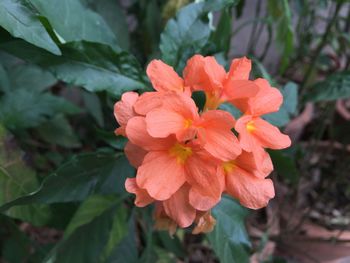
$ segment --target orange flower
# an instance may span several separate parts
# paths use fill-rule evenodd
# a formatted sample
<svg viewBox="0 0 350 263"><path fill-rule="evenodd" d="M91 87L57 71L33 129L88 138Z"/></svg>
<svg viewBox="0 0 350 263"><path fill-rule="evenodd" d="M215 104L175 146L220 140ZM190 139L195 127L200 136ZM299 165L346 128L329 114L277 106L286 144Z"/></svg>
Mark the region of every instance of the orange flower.
<svg viewBox="0 0 350 263"><path fill-rule="evenodd" d="M196 222L197 226L194 228L193 233L196 234L204 232L210 232L213 228L216 222L214 218L210 215L210 211L203 212L195 209L189 204L189 192L190 188L189 184L185 184L173 195L168 199L164 201L157 201L148 195L147 191L138 187L135 178L128 178L125 183L127 191L136 195L135 201L135 205L139 207L143 207L155 201L156 201L156 206L155 217L156 223L155 227L160 230L168 230L171 235L175 233L177 226L183 228L187 227Z"/></svg>
<svg viewBox="0 0 350 263"><path fill-rule="evenodd" d="M261 118L259 117L262 115L278 111L283 101L283 97L279 90L270 86L268 82L264 79L258 79L253 81L258 85L259 89L258 93L253 97L245 100L236 101L235 104L245 114L240 118L238 119L235 128L239 135L240 144L243 149L249 152L252 152L261 147L275 149L281 149L289 147L291 143L289 136L282 134L279 129Z"/></svg>
<svg viewBox="0 0 350 263"><path fill-rule="evenodd" d="M224 160L232 159L239 155L241 151L237 138L231 131L235 124L234 118L227 112L219 110L208 111L199 116L198 110L193 100L188 96L181 94L171 94L163 97L163 103L162 107L157 108L147 113L146 118L147 130L152 137L159 138L164 138L174 133L177 139L182 142L196 139L202 145L204 149L215 157Z"/></svg>
<svg viewBox="0 0 350 263"><path fill-rule="evenodd" d="M242 154L235 159L224 163L218 168L218 172L220 175L225 177L225 181L226 191L232 196L238 199L242 205L252 209L258 209L266 206L269 200L274 197L275 193L274 192L273 182L269 179L264 178L272 171L258 165L255 158L252 153L242 152ZM265 151L264 158L269 158L268 154ZM261 163L270 162L269 159Z"/></svg>
<svg viewBox="0 0 350 263"><path fill-rule="evenodd" d="M249 80L251 62L246 58L233 60L228 74L213 58L196 55L189 60L185 69L183 79L169 66L159 60L152 61L147 68L147 73L155 90L154 92L147 92L139 96L134 92L125 93L120 102L115 103L114 114L120 125L116 133L127 137L129 141L125 147L125 153L131 164L137 169L136 178L128 178L125 183L126 190L136 195L135 205L142 207L154 203L156 208L155 212L156 228L168 230L170 234L174 234L178 226L183 228L195 224L193 233L208 232L212 230L215 224L215 220L210 213L211 208L219 202L224 191L239 200L241 204L249 208L256 209L266 206L269 200L274 197L273 181L265 178L274 170L270 157L264 148L280 149L290 146L290 137L281 133L278 129L261 118L265 114L277 111L282 103L283 98L280 92L263 79ZM243 116L236 121L228 112L216 109L222 102L230 102L242 111ZM191 97L191 91L204 90L207 99L204 111L200 112ZM239 135L239 140L236 138L233 127Z"/></svg>
<svg viewBox="0 0 350 263"><path fill-rule="evenodd" d="M203 90L206 95L206 102L205 109L216 109L221 103L232 100L252 97L257 93L258 87L253 82L248 80L250 69L250 60L243 58L238 60L234 60L228 73L226 73L224 68L216 62L215 57L204 57L200 55L196 55L189 59L184 70L185 85L191 86L193 90Z"/></svg>
<svg viewBox="0 0 350 263"><path fill-rule="evenodd" d="M145 118L139 116L131 119L128 123L126 129L127 136L132 143L144 149L147 153L138 169L136 177L136 182L139 187L146 190L151 197L157 200L163 201L168 199L174 194L187 182L191 185L189 193L189 203L196 209L204 211L209 209L215 205L219 200L222 192L223 184L218 177L213 176L216 172L217 160L210 155L196 144L179 142L175 136L171 135L165 138L152 138L147 131Z"/></svg>

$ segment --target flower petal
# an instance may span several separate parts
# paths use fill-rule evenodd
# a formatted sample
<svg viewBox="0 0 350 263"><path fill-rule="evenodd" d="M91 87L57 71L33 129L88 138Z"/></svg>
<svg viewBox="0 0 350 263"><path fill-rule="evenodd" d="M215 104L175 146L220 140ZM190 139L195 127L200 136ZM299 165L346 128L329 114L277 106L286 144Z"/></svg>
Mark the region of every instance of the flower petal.
<svg viewBox="0 0 350 263"><path fill-rule="evenodd" d="M278 111L283 102L283 97L281 93L278 89L271 87L267 80L260 78L254 81L255 84L259 86L259 90L255 97L249 101L249 108L247 113L255 116L259 116L270 113Z"/></svg>
<svg viewBox="0 0 350 263"><path fill-rule="evenodd" d="M202 90L212 92L219 92L222 88L223 83L226 77L226 73L224 68L219 64L217 62L215 58L211 56L204 57L200 55L196 55L189 59L183 73L185 81L186 86L191 86L195 90Z"/></svg>
<svg viewBox="0 0 350 263"><path fill-rule="evenodd" d="M240 168L248 172L252 172L256 170L257 170L258 167L256 161L254 154L250 152L242 151L242 152L234 161Z"/></svg>
<svg viewBox="0 0 350 263"><path fill-rule="evenodd" d="M258 209L266 206L271 198L273 198L275 194L274 190L273 183L270 179L264 179L258 178L253 175L246 172L238 167L237 167L231 172L226 175L226 189L228 193L239 200L242 205L248 208L254 209Z"/></svg>
<svg viewBox="0 0 350 263"><path fill-rule="evenodd" d="M151 137L147 131L145 117L138 116L129 120L129 121L126 127L126 134L129 140L134 144L142 148L147 151L153 151L166 150L173 145L175 141L175 137L163 138L155 138Z"/></svg>
<svg viewBox="0 0 350 263"><path fill-rule="evenodd" d="M163 103L162 104L163 95L166 93L160 92L144 92L139 98L134 105L134 109L137 114L145 116L147 113L154 109L161 107Z"/></svg>
<svg viewBox="0 0 350 263"><path fill-rule="evenodd" d="M156 202L155 207L154 217L155 221L155 229L162 231L168 231L169 235L172 237L175 233L177 229L177 225L175 221L173 220L165 213L163 205L163 202Z"/></svg>
<svg viewBox="0 0 350 263"><path fill-rule="evenodd" d="M206 80L206 76L204 70L204 57L201 55L195 55L189 59L183 71L184 81L186 86L188 86L192 87L192 89L196 90L200 90Z"/></svg>
<svg viewBox="0 0 350 263"><path fill-rule="evenodd" d="M247 99L253 97L258 93L259 89L258 85L256 85L253 81L245 80L235 80L231 79L227 81L226 81L224 86L224 90L225 100L229 101L235 105L235 101L239 99L245 98ZM242 112L246 112L244 108L240 109L240 105L238 102L237 106Z"/></svg>
<svg viewBox="0 0 350 263"><path fill-rule="evenodd" d="M212 217L210 211L206 212L202 215L197 215L196 222L197 223L195 228L193 229L192 234L207 233L211 232L214 229L216 222L215 218Z"/></svg>
<svg viewBox="0 0 350 263"><path fill-rule="evenodd" d="M235 121L231 114L227 112L219 110L212 110L206 112L202 114L201 118L201 122L197 125L201 126L198 130L198 137L199 141L203 143L203 148L215 157L224 161L235 159L241 152L238 140L234 134L231 130L234 127Z"/></svg>
<svg viewBox="0 0 350 263"><path fill-rule="evenodd" d="M159 138L164 138L172 134L176 134L178 140L183 141L192 139L195 135L196 131L192 126L192 124L198 117L197 108L193 100L189 97L183 94L169 94L163 97L163 106L150 112L146 116L147 130L151 136Z"/></svg>
<svg viewBox="0 0 350 263"><path fill-rule="evenodd" d="M136 179L134 178L127 178L125 182L125 187L128 192L136 195L135 204L136 206L141 207L147 206L147 205L152 203L154 200L147 192L146 190L140 188L136 183Z"/></svg>
<svg viewBox="0 0 350 263"><path fill-rule="evenodd" d="M213 56L208 56L204 58L205 63L204 66L204 70L207 76L209 83L211 87L211 90L215 90L218 87L222 88L223 82L225 81L226 77L226 73L224 67L219 64Z"/></svg>
<svg viewBox="0 0 350 263"><path fill-rule="evenodd" d="M136 180L138 185L142 188L146 189L150 196L157 200L165 200L171 197L185 182L185 174L183 166L177 162L176 158L171 156L166 152L156 151L154 152L149 152L146 156L142 164L139 168L137 172Z"/></svg>
<svg viewBox="0 0 350 263"><path fill-rule="evenodd" d="M167 200L166 199L163 203L164 209L167 215L171 218L181 227L186 227L190 226L193 222L196 216L196 211L189 203L189 189L190 189L189 185L185 184L180 188L180 189Z"/></svg>
<svg viewBox="0 0 350 263"><path fill-rule="evenodd" d="M148 113L146 116L147 131L152 137L161 138L165 138L171 134L175 134L181 131L186 128L185 124L185 120L186 120L183 116L176 112L171 111L164 109L157 109Z"/></svg>
<svg viewBox="0 0 350 263"><path fill-rule="evenodd" d="M224 182L223 183L224 177L216 175L216 165L208 154L203 152L199 152L201 153L196 153L190 157L186 163L185 170L186 168L186 178L188 183L192 186L190 190L189 197L190 204L195 208L202 211L206 211L210 209L217 204L220 200L221 194L223 190Z"/></svg>
<svg viewBox="0 0 350 263"><path fill-rule="evenodd" d="M259 177L260 178L264 178L268 176L273 170L273 164L269 154L262 148L257 148L259 149L255 149L253 153L255 160L256 160L257 168L254 172L255 176Z"/></svg>
<svg viewBox="0 0 350 263"><path fill-rule="evenodd" d="M122 95L121 100L114 104L114 115L120 126L116 131L116 134L125 136L125 127L127 123L132 117L136 116L136 114L134 111L133 106L136 102L139 96L136 92L127 92Z"/></svg>
<svg viewBox="0 0 350 263"><path fill-rule="evenodd" d="M245 57L243 57L241 58L232 60L232 61L228 75L228 79L239 80L248 80L251 69L251 60Z"/></svg>
<svg viewBox="0 0 350 263"><path fill-rule="evenodd" d="M124 151L125 154L130 163L133 167L138 168L142 163L144 158L147 153L147 151L146 151L140 147L134 144L129 141L125 146Z"/></svg>
<svg viewBox="0 0 350 263"><path fill-rule="evenodd" d="M247 130L247 125L253 118L254 117L248 115L244 116L244 115L238 119L235 126L235 130L239 133L238 139L239 138L240 145L242 149L248 152L251 152L258 148L262 147L261 146L257 139Z"/></svg>
<svg viewBox="0 0 350 263"><path fill-rule="evenodd" d="M184 84L182 78L180 78L173 68L160 60L152 60L149 64L146 71L148 76L149 77L154 88L158 91L172 91L183 92L184 88Z"/></svg>
<svg viewBox="0 0 350 263"><path fill-rule="evenodd" d="M254 118L253 123L255 127L254 131L252 131L252 135L256 138L257 138L261 146L265 148L278 149L283 149L288 147L291 145L291 141L288 135L282 134L277 127L276 127L272 125L266 121L260 118Z"/></svg>

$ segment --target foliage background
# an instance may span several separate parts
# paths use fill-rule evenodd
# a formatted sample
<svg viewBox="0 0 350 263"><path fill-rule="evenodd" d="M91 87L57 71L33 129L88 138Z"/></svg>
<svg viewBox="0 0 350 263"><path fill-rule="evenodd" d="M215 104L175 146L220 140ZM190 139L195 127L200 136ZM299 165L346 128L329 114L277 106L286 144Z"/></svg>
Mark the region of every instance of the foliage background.
<svg viewBox="0 0 350 263"><path fill-rule="evenodd" d="M345 247L348 241L342 238L350 222L349 151L350 111L350 3L345 0L267 0L263 1L213 0L192 2L188 0L132 0L128 1L106 0L0 0L0 262L153 262L249 262L320 262L339 248ZM276 187L277 195L268 208L258 211L249 211L225 196L213 212L218 221L215 230L207 235L192 236L189 230L179 230L172 239L166 233L154 231L151 210L134 208L132 196L126 193L122 182L135 173L123 154L124 138L115 137L113 132L117 125L113 117L113 105L124 91L135 90L143 92L151 88L144 69L151 59L160 58L181 73L187 59L196 53L215 56L223 65L228 66L232 58L245 55L253 60L253 77L265 77L284 94L284 104L279 112L266 116L267 120L285 130L294 139L293 148L280 152L271 152L276 171L272 175ZM313 228L322 226L327 236L311 236L310 223ZM314 242L327 246L323 255L319 246L315 254L307 244ZM225 109L238 114L230 105L222 105ZM350 255L338 252L331 259Z"/></svg>

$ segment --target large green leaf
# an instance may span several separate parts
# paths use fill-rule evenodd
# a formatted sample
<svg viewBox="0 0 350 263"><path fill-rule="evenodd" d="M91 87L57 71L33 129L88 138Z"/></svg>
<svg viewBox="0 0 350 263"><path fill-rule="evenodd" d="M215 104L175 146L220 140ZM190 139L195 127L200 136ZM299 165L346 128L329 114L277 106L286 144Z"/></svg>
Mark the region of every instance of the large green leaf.
<svg viewBox="0 0 350 263"><path fill-rule="evenodd" d="M15 37L23 39L32 44L45 49L55 54L61 54L60 50L50 37L45 28L41 23L37 16L19 0L2 0L0 6L0 26L4 28Z"/></svg>
<svg viewBox="0 0 350 263"><path fill-rule="evenodd" d="M112 226L110 233L109 239L104 249L101 259L102 262L106 262L107 258L111 256L111 255L114 251L121 243L123 239L127 236L128 232L128 227L127 222L128 224L127 212L126 208L120 205L117 209L113 217L113 221Z"/></svg>
<svg viewBox="0 0 350 263"><path fill-rule="evenodd" d="M219 204L214 208L212 212L217 221L216 225L213 231L207 235L210 242L215 252L221 263L234 263L249 262L249 255L246 249L250 244L244 223L244 220L247 214L247 210L241 206L235 201L228 197L224 196Z"/></svg>
<svg viewBox="0 0 350 263"><path fill-rule="evenodd" d="M82 97L83 97L84 105L88 113L92 114L91 115L96 121L100 127L103 127L104 125L104 119L103 115L102 106L99 97L95 93L87 92L83 92Z"/></svg>
<svg viewBox="0 0 350 263"><path fill-rule="evenodd" d="M40 188L30 194L17 199L0 207L0 212L16 205L25 205L33 203L44 203L46 204L62 202L81 201L90 195L95 194L112 194L114 193L125 194L124 184L125 178L134 175L134 170L123 155L119 155L104 153L92 153L90 154L84 154L74 157L69 161L58 168L56 172L46 178Z"/></svg>
<svg viewBox="0 0 350 263"><path fill-rule="evenodd" d="M67 148L77 148L81 146L81 144L75 132L67 120L62 114L58 114L40 125L36 129L41 138L48 143L58 145Z"/></svg>
<svg viewBox="0 0 350 263"><path fill-rule="evenodd" d="M102 16L113 32L115 34L117 43L122 49L127 50L129 46L129 34L126 14L124 13L122 8L117 1L113 0L103 0L99 1L91 0L83 0L89 7Z"/></svg>
<svg viewBox="0 0 350 263"><path fill-rule="evenodd" d="M115 263L119 262L128 263L137 263L138 261L138 253L136 243L135 222L134 216L131 216L128 223L127 235L124 237L114 249L111 253L111 255L107 258L106 263Z"/></svg>
<svg viewBox="0 0 350 263"><path fill-rule="evenodd" d="M54 30L59 36L59 38L63 43L83 40L102 43L111 45L112 47L116 47L116 40L115 36L103 18L96 13L86 7L78 0L28 0L39 12L43 16L47 18Z"/></svg>
<svg viewBox="0 0 350 263"><path fill-rule="evenodd" d="M344 71L329 75L325 80L315 84L308 92L306 96L306 101L328 101L340 99L349 98L350 96L350 71Z"/></svg>
<svg viewBox="0 0 350 263"><path fill-rule="evenodd" d="M119 96L126 91L145 88L144 75L138 63L134 57L126 52L116 52L108 46L101 44L86 42L80 42L68 43L61 46L63 54L62 56L55 56L49 53L21 41L9 41L0 45L4 50L25 60L30 61L52 72L57 78L74 85L81 86L92 92L103 91L107 91L112 94Z"/></svg>
<svg viewBox="0 0 350 263"><path fill-rule="evenodd" d="M69 237L62 240L52 252L45 262L55 262L59 263L63 262L68 263L94 263L98 262L109 239L110 232L113 224L113 217L116 207L112 206L111 208L107 209L100 215L95 218L89 223L83 225L74 231Z"/></svg>
<svg viewBox="0 0 350 263"><path fill-rule="evenodd" d="M116 209L115 208L114 214L109 214L112 218L112 223L108 240L101 256L102 262L105 262L106 259L117 246L118 244L127 233L127 217L126 208L121 205L116 204L120 203L121 199L115 196L111 196L93 195L83 202L80 206L71 220L68 226L65 231L65 238L67 239L70 235L74 235L75 230L84 225L89 224L97 218L108 210L117 205Z"/></svg>
<svg viewBox="0 0 350 263"><path fill-rule="evenodd" d="M6 92L7 91L10 89L10 82L7 71L5 69L1 64L0 67L0 91Z"/></svg>
<svg viewBox="0 0 350 263"><path fill-rule="evenodd" d="M24 154L16 146L13 142L11 143L10 139L3 128L0 125L0 206L21 196L29 194L38 188L39 184L35 172L25 164L23 160ZM50 212L48 207L44 205L30 205L23 207L14 207L5 212L8 216L32 223L36 225L44 225L48 220L50 216Z"/></svg>
<svg viewBox="0 0 350 263"><path fill-rule="evenodd" d="M68 236L74 232L77 228L90 222L96 217L102 214L105 210L109 208L115 204L116 200L115 196L110 196L92 195L81 204L71 220L65 231L65 236Z"/></svg>
<svg viewBox="0 0 350 263"><path fill-rule="evenodd" d="M0 122L7 128L13 130L25 128L35 127L44 122L48 118L59 112L66 113L75 113L79 112L79 109L71 103L64 99L47 93L38 93L32 90L24 89L17 89L5 94L0 101Z"/></svg>
<svg viewBox="0 0 350 263"><path fill-rule="evenodd" d="M208 22L202 22L202 16L206 13L219 10L238 1L232 0L216 0L214 1L206 1L197 3L193 3L182 8L177 14L176 18L169 20L161 36L160 49L162 53L162 59L167 63L175 67L177 71L181 71L185 65L186 60L195 53L200 53L201 49L207 44L211 30Z"/></svg>
<svg viewBox="0 0 350 263"><path fill-rule="evenodd" d="M48 72L34 65L30 64L24 64L22 63L8 68L8 74L10 81L11 89L15 89L20 88L30 90L43 91L56 83L57 81L50 72Z"/></svg>
<svg viewBox="0 0 350 263"><path fill-rule="evenodd" d="M26 261L30 255L31 251L31 246L30 239L20 230L15 222L9 218L3 215L0 215L0 223L1 227L0 230L0 234L2 245L0 251L2 258L6 262L17 263L21 263Z"/></svg>

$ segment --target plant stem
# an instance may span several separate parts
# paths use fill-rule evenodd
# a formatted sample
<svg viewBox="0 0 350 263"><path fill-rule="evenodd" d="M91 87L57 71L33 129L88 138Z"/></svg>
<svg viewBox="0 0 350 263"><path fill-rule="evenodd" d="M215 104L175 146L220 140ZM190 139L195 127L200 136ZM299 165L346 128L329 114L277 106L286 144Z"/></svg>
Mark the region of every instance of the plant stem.
<svg viewBox="0 0 350 263"><path fill-rule="evenodd" d="M258 21L255 21L253 25L249 40L248 45L247 54L250 54L252 52L253 48L254 40L258 24ZM262 1L258 1L257 5L256 6L255 13L255 17L259 17L260 12L261 8L261 5Z"/></svg>
<svg viewBox="0 0 350 263"><path fill-rule="evenodd" d="M341 8L342 4L341 0L337 2L335 10L333 15L329 23L328 24L324 34L323 35L321 41L317 47L315 51L313 56L311 57L311 61L303 79L301 89L304 89L307 85L314 70L317 61L321 53L321 52L327 43L331 30L337 19L337 17Z"/></svg>

